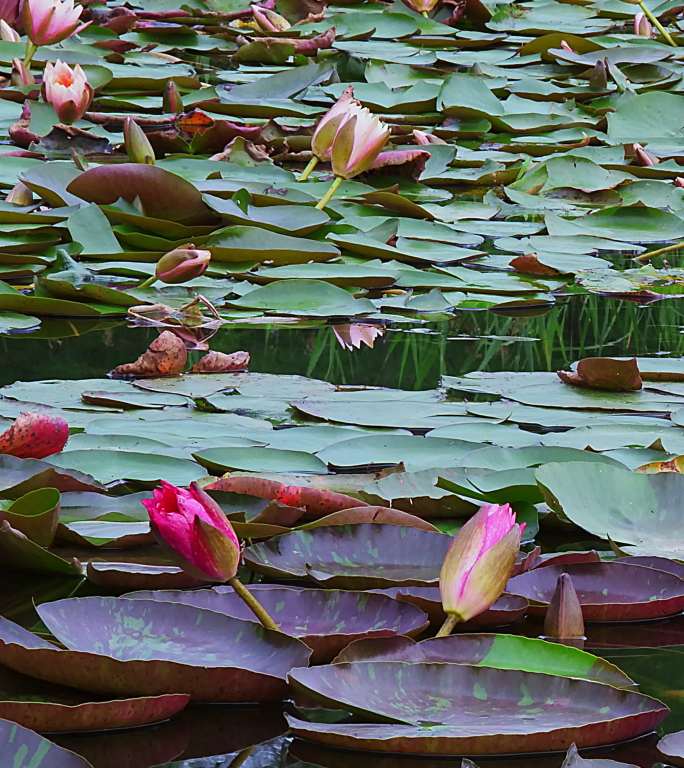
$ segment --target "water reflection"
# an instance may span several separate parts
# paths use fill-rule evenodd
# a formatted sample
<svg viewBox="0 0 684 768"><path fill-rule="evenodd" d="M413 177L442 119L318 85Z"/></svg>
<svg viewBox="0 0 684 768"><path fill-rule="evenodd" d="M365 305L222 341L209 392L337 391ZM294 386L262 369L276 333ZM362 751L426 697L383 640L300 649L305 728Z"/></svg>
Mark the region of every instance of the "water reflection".
<svg viewBox="0 0 684 768"><path fill-rule="evenodd" d="M211 342L212 348L224 352L244 349L252 353L252 370L273 373L297 373L338 382L413 388L433 388L442 374L459 375L471 370L554 370L579 357L596 355L653 354L684 355L684 305L680 302L661 302L647 307L593 296L571 298L534 317L517 312L507 316L492 311L462 312L440 322L424 323L413 321L391 325L384 337L376 340L374 348L363 347L350 352L341 348L330 326L314 321L275 328L263 325L223 327ZM128 328L126 321L46 320L37 332L0 337L0 353L5 364L0 371L0 384L21 380L100 377L117 364L134 359L157 334L153 328Z"/></svg>

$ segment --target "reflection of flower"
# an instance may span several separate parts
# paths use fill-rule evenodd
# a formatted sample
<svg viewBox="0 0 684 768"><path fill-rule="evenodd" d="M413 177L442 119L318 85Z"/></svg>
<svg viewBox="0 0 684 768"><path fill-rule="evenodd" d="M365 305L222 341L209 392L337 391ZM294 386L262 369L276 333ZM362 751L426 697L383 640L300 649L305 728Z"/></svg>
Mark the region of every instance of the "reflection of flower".
<svg viewBox="0 0 684 768"><path fill-rule="evenodd" d="M67 422L61 418L48 415L44 413L27 412L20 414L10 428L0 435L0 453L7 454L20 458L28 458L41 459L59 452L64 448L69 436L69 428Z"/></svg>
<svg viewBox="0 0 684 768"><path fill-rule="evenodd" d="M376 339L384 335L385 329L376 325L355 323L356 324L344 324L332 326L333 331L340 345L345 349L352 351L359 348L363 344L372 349Z"/></svg>
<svg viewBox="0 0 684 768"><path fill-rule="evenodd" d="M163 480L161 486L154 490L152 498L145 499L141 502L148 512L152 529L161 542L170 548L179 559L184 569L190 574L209 581L223 582L233 578L237 572L241 557L240 543L230 523L217 503L194 482L189 490L178 488Z"/></svg>
<svg viewBox="0 0 684 768"><path fill-rule="evenodd" d="M516 523L515 514L509 504L499 505L484 505L473 517L468 520L455 537L446 555L440 574L440 588L444 610L448 617L440 633L448 634L457 621L467 621L488 609L502 593L513 570L520 545L521 536L525 526Z"/></svg>
<svg viewBox="0 0 684 768"><path fill-rule="evenodd" d="M80 65L76 64L73 70L69 65L58 59L54 66L50 61L46 64L43 76L43 94L45 99L53 108L62 123L70 124L81 118L89 107L93 97L93 91Z"/></svg>

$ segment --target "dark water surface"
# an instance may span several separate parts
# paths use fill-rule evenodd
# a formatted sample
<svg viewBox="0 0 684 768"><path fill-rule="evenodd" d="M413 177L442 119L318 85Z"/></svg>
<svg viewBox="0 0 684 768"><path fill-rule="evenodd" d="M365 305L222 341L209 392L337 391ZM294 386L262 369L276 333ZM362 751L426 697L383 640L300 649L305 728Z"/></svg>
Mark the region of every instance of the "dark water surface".
<svg viewBox="0 0 684 768"><path fill-rule="evenodd" d="M302 374L335 382L398 387L407 389L434 388L443 374L458 375L477 369L525 371L554 370L586 355L684 355L684 302L667 301L645 307L596 297L577 297L536 316L496 314L490 311L461 313L438 321L391 326L374 347L350 353L340 348L330 326L311 324L276 328L263 326L225 326L210 343L213 349L228 352L243 348L252 354L251 371ZM149 768L154 765L181 768L311 768L458 768L460 758L422 759L329 751L282 737L285 727L280 709L212 705L192 707L173 721L144 729L106 734L55 737L60 743L87 757L96 768ZM116 365L134 359L158 333L152 328L128 328L125 322L83 322L58 320L47 322L35 333L0 337L0 384L21 380L99 377ZM663 700L673 709L662 732L684 729L684 617L666 621L628 625L592 625L586 648L607 657L639 682L643 691ZM649 768L658 761L655 736L593 755ZM480 768L561 768L561 756L475 759Z"/></svg>

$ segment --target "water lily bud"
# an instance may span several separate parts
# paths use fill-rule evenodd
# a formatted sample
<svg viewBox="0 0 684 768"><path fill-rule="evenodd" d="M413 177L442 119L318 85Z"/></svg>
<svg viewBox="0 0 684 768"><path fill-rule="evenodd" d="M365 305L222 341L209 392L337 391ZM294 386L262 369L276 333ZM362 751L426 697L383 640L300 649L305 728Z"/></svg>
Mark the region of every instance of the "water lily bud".
<svg viewBox="0 0 684 768"><path fill-rule="evenodd" d="M61 122L67 124L71 124L83 117L92 101L94 93L93 89L88 82L85 74L80 65L76 64L74 69L58 59L54 66L50 61L46 64L43 76L43 97L52 106Z"/></svg>
<svg viewBox="0 0 684 768"><path fill-rule="evenodd" d="M171 251L162 256L157 263L155 274L157 279L168 284L184 283L200 276L207 270L211 257L211 251L195 249L194 244L187 244Z"/></svg>
<svg viewBox="0 0 684 768"><path fill-rule="evenodd" d="M18 87L35 85L35 80L29 68L19 57L12 60L12 71L11 78L12 84Z"/></svg>
<svg viewBox="0 0 684 768"><path fill-rule="evenodd" d="M565 40L561 40L560 44L560 48L565 51L570 53L574 53L574 50Z"/></svg>
<svg viewBox="0 0 684 768"><path fill-rule="evenodd" d="M643 12L638 12L634 18L634 35L650 38L653 33L653 28L651 23L647 17Z"/></svg>
<svg viewBox="0 0 684 768"><path fill-rule="evenodd" d="M427 133L417 129L414 129L412 133L415 143L419 145L439 144L444 145L448 143L436 135Z"/></svg>
<svg viewBox="0 0 684 768"><path fill-rule="evenodd" d="M5 41L10 42L20 42L20 36L17 31L10 26L5 19L0 19L0 38Z"/></svg>
<svg viewBox="0 0 684 768"><path fill-rule="evenodd" d="M544 626L545 637L561 640L572 640L585 638L585 630L581 605L569 573L564 573L559 576L554 594L547 610Z"/></svg>
<svg viewBox="0 0 684 768"><path fill-rule="evenodd" d="M418 13L430 13L437 5L440 0L404 0L406 5Z"/></svg>
<svg viewBox="0 0 684 768"><path fill-rule="evenodd" d="M5 199L6 202L11 203L17 206L25 206L30 205L33 201L33 195L31 190L21 182L17 182L17 184L10 190Z"/></svg>
<svg viewBox="0 0 684 768"><path fill-rule="evenodd" d="M181 95L177 85L174 80L167 80L163 93L163 111L166 113L175 114L179 114L183 112L183 104Z"/></svg>
<svg viewBox="0 0 684 768"><path fill-rule="evenodd" d="M472 517L468 520L455 537L447 553L440 572L440 589L444 611L463 623L488 609L502 593L513 570L525 524L516 523L515 514L509 504L501 505L485 505Z"/></svg>
<svg viewBox="0 0 684 768"><path fill-rule="evenodd" d="M73 0L25 0L23 8L23 21L26 34L35 46L47 46L64 40L88 25L80 23L80 18L84 8L79 5L74 6Z"/></svg>
<svg viewBox="0 0 684 768"><path fill-rule="evenodd" d="M241 560L241 546L235 531L218 504L194 482L189 489L178 488L163 480L160 486L154 490L152 497L141 501L148 513L152 530L162 545L170 549L186 572L205 581L225 582L236 575Z"/></svg>
<svg viewBox="0 0 684 768"><path fill-rule="evenodd" d="M608 83L607 68L604 60L600 59L596 61L589 79L590 86L593 90L604 91L607 87Z"/></svg>
<svg viewBox="0 0 684 768"><path fill-rule="evenodd" d="M360 108L343 123L335 135L331 150L331 162L333 171L336 177L346 179L352 178L369 169L378 155L390 138L390 129L378 117L374 115L366 108Z"/></svg>
<svg viewBox="0 0 684 768"><path fill-rule="evenodd" d="M321 160L330 160L333 141L341 125L361 108L360 104L353 96L353 86L348 86L340 97L330 109L325 113L316 126L312 137L311 146L313 154Z"/></svg>
<svg viewBox="0 0 684 768"><path fill-rule="evenodd" d="M148 139L143 131L133 118L127 117L124 122L123 132L124 134L124 145L129 159L135 163L148 164L153 165L155 162L155 153Z"/></svg>
<svg viewBox="0 0 684 768"><path fill-rule="evenodd" d="M252 6L253 17L260 31L268 33L290 30L291 25L287 19L273 10L258 6Z"/></svg>
<svg viewBox="0 0 684 768"><path fill-rule="evenodd" d="M60 418L42 413L26 412L20 414L9 429L0 435L0 454L7 454L20 458L26 458L41 459L59 452L64 448L69 436L69 428L67 422Z"/></svg>
<svg viewBox="0 0 684 768"><path fill-rule="evenodd" d="M684 177L676 177L673 182L674 185L679 188L684 188Z"/></svg>
<svg viewBox="0 0 684 768"><path fill-rule="evenodd" d="M638 165L645 167L651 167L657 164L657 159L645 150L641 144L636 143L633 144L634 158Z"/></svg>

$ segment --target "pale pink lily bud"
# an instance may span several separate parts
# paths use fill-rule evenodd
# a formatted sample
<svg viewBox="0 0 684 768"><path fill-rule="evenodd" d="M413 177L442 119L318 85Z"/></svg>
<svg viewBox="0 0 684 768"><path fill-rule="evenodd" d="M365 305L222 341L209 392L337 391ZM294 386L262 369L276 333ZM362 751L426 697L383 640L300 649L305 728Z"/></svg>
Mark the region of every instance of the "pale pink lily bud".
<svg viewBox="0 0 684 768"><path fill-rule="evenodd" d="M516 523L515 514L509 504L499 505L485 505L472 517L468 520L455 537L447 553L440 572L440 589L444 611L461 622L467 621L488 609L503 592L514 567L524 526Z"/></svg>
<svg viewBox="0 0 684 768"><path fill-rule="evenodd" d="M638 12L634 18L634 35L650 38L653 33L653 28L651 23L647 17L643 12Z"/></svg>
<svg viewBox="0 0 684 768"><path fill-rule="evenodd" d="M258 6L252 6L253 17L258 26L260 31L270 33L289 30L291 26L288 20L273 10Z"/></svg>
<svg viewBox="0 0 684 768"><path fill-rule="evenodd" d="M438 4L440 0L404 0L404 3L410 8L419 13L430 13Z"/></svg>
<svg viewBox="0 0 684 768"><path fill-rule="evenodd" d="M193 244L187 244L171 251L162 256L157 263L155 274L157 279L168 284L184 283L200 276L206 271L211 259L211 251L196 249Z"/></svg>
<svg viewBox="0 0 684 768"><path fill-rule="evenodd" d="M361 108L341 125L334 138L331 153L332 170L336 177L346 179L352 178L369 169L378 155L389 139L391 130L366 108Z"/></svg>
<svg viewBox="0 0 684 768"><path fill-rule="evenodd" d="M37 46L46 46L62 41L88 25L79 23L83 9L81 5L74 6L74 0L25 0L23 10L23 20L26 33L33 44Z"/></svg>
<svg viewBox="0 0 684 768"><path fill-rule="evenodd" d="M59 60L53 65L50 61L46 64L43 76L43 97L54 109L62 123L70 124L83 117L92 101L94 93L93 89L88 82L87 78L80 65L76 64L73 70L68 64Z"/></svg>
<svg viewBox="0 0 684 768"><path fill-rule="evenodd" d="M12 42L20 42L20 36L16 30L4 19L0 19L0 37L3 41Z"/></svg>
<svg viewBox="0 0 684 768"><path fill-rule="evenodd" d="M440 144L444 146L447 142L437 136L422 131L418 129L414 129L412 133L415 143L419 145Z"/></svg>
<svg viewBox="0 0 684 768"><path fill-rule="evenodd" d="M332 144L341 125L352 115L357 113L361 108L360 104L353 96L353 86L348 86L340 97L330 109L325 113L316 126L312 137L311 146L313 154L320 160L330 160Z"/></svg>
<svg viewBox="0 0 684 768"><path fill-rule="evenodd" d="M546 613L544 628L545 637L561 640L573 640L585 638L585 631L582 608L571 578L569 574L564 573L559 576L554 594Z"/></svg>
<svg viewBox="0 0 684 768"><path fill-rule="evenodd" d="M26 86L30 86L35 84L35 80L29 68L19 57L12 60L12 69L11 80L14 85L19 87Z"/></svg>
<svg viewBox="0 0 684 768"><path fill-rule="evenodd" d="M560 44L560 48L570 53L574 53L574 49L564 40L561 40Z"/></svg>
<svg viewBox="0 0 684 768"><path fill-rule="evenodd" d="M69 428L67 422L60 418L43 413L27 412L19 415L10 428L0 435L0 454L6 454L21 458L41 459L59 452L64 448L69 436Z"/></svg>
<svg viewBox="0 0 684 768"><path fill-rule="evenodd" d="M638 165L645 167L651 167L657 164L658 160L649 153L646 150L642 145L635 143L633 146L634 156Z"/></svg>
<svg viewBox="0 0 684 768"><path fill-rule="evenodd" d="M152 530L159 542L173 553L181 566L188 574L205 581L224 582L236 576L241 557L241 549L239 540L232 526L218 504L194 482L189 489L178 488L163 480L160 486L154 490L152 497L141 501L148 513Z"/></svg>
<svg viewBox="0 0 684 768"><path fill-rule="evenodd" d="M131 162L154 165L155 163L155 153L147 137L142 129L131 116L125 118L123 130L125 150Z"/></svg>
<svg viewBox="0 0 684 768"><path fill-rule="evenodd" d="M384 335L385 329L376 325L359 323L352 324L340 324L332 326L335 337L342 348L351 351L360 348L362 344L372 349L376 339Z"/></svg>
<svg viewBox="0 0 684 768"><path fill-rule="evenodd" d="M684 177L676 177L673 182L674 185L679 188L684 188Z"/></svg>

